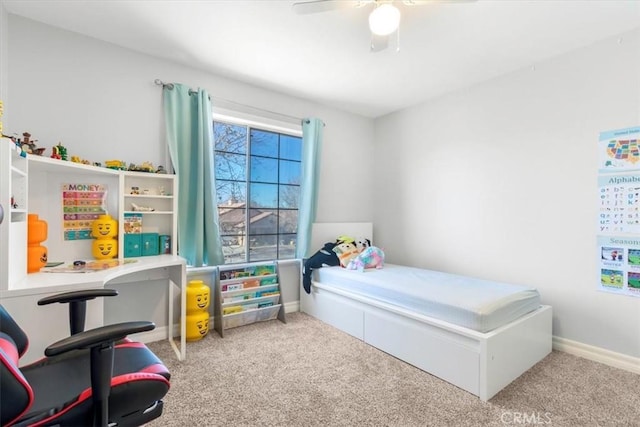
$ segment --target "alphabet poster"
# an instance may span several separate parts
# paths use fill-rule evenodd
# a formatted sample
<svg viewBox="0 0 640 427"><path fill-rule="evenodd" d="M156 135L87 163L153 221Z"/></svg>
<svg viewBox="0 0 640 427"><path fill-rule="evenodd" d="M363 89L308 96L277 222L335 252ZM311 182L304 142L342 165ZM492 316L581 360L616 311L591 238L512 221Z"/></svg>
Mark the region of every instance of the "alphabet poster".
<svg viewBox="0 0 640 427"><path fill-rule="evenodd" d="M599 159L600 163L598 181L598 226L597 247L599 260L598 277L598 290L631 296L640 297L640 148L638 144L640 139L640 126L624 129L602 132L599 139Z"/></svg>

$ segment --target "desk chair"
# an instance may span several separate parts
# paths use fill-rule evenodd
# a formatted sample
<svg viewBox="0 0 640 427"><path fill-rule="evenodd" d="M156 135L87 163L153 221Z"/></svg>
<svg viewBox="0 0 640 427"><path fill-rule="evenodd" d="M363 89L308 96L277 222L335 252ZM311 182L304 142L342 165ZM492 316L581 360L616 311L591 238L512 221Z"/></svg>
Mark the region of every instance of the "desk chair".
<svg viewBox="0 0 640 427"><path fill-rule="evenodd" d="M143 321L125 322L84 331L84 319L81 324L70 319L72 335L47 347L44 358L31 364L20 367L19 360L28 348L28 338L4 307L0 304L0 425L20 427L27 426L139 426L162 415L163 403L162 399L168 391L170 375L166 367L144 344L126 339L129 334L152 330L156 326L151 322ZM83 291L44 299L44 303L78 301L104 296L94 290L83 295Z"/></svg>

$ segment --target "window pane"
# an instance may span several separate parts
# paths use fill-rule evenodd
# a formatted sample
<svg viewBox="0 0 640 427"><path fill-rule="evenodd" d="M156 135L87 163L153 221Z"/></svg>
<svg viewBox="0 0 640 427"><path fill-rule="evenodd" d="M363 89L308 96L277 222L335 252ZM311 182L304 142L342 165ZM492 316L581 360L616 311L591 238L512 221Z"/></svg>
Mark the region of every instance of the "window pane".
<svg viewBox="0 0 640 427"><path fill-rule="evenodd" d="M261 157L251 156L250 171L250 180L253 182L265 182L278 183L278 161L277 159Z"/></svg>
<svg viewBox="0 0 640 427"><path fill-rule="evenodd" d="M243 154L246 153L247 134L247 130L246 126L236 125L218 122L214 122L214 126L213 128L214 134L215 150L237 153Z"/></svg>
<svg viewBox="0 0 640 427"><path fill-rule="evenodd" d="M251 149L251 154L270 157L278 157L278 134L276 133L259 130L255 129L251 129L250 137Z"/></svg>
<svg viewBox="0 0 640 427"><path fill-rule="evenodd" d="M245 220L246 210L243 203L230 206L219 206L218 208L221 238L222 240L225 263L246 262L246 233Z"/></svg>
<svg viewBox="0 0 640 427"><path fill-rule="evenodd" d="M294 234L281 234L278 247L278 259L291 259L295 258L295 253L297 242L297 236Z"/></svg>
<svg viewBox="0 0 640 427"><path fill-rule="evenodd" d="M233 244L225 245L223 241L223 253L226 264L235 263L241 263L247 261L246 252L246 239L243 239L240 244L236 245Z"/></svg>
<svg viewBox="0 0 640 427"><path fill-rule="evenodd" d="M266 234L277 234L278 230L277 228L278 222L277 210L261 209L251 209L250 211L251 215L249 225L249 234L250 236Z"/></svg>
<svg viewBox="0 0 640 427"><path fill-rule="evenodd" d="M302 138L286 135L280 135L280 158L301 161L301 156Z"/></svg>
<svg viewBox="0 0 640 427"><path fill-rule="evenodd" d="M250 183L250 207L255 208L276 208L278 205L277 201L278 195L278 184L270 184Z"/></svg>
<svg viewBox="0 0 640 427"><path fill-rule="evenodd" d="M249 236L250 240L249 261L256 261L277 259L277 245L276 247L277 236L273 235L267 236Z"/></svg>
<svg viewBox="0 0 640 427"><path fill-rule="evenodd" d="M224 152L215 152L215 175L216 179L221 179L245 181L246 179L246 156L243 154L235 154Z"/></svg>
<svg viewBox="0 0 640 427"><path fill-rule="evenodd" d="M284 160L280 160L279 165L279 182L282 184L300 184L301 164L302 163L298 162Z"/></svg>
<svg viewBox="0 0 640 427"><path fill-rule="evenodd" d="M234 181L216 180L216 189L218 201L218 206L231 206L239 203L246 204L246 182L242 181Z"/></svg>
<svg viewBox="0 0 640 427"><path fill-rule="evenodd" d="M279 217L278 233L282 234L287 233L297 233L298 214L298 210L280 210Z"/></svg>
<svg viewBox="0 0 640 427"><path fill-rule="evenodd" d="M243 203L238 207L231 207L219 206L218 209L220 229L221 236L238 236L246 234L245 226L246 210Z"/></svg>
<svg viewBox="0 0 640 427"><path fill-rule="evenodd" d="M298 209L299 205L300 190L300 186L282 185L279 188L279 208Z"/></svg>

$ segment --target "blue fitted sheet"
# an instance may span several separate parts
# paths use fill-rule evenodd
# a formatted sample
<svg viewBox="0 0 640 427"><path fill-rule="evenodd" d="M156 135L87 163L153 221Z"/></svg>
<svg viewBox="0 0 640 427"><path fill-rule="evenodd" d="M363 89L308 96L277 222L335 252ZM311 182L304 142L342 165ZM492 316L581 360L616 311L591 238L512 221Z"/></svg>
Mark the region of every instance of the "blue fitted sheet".
<svg viewBox="0 0 640 427"><path fill-rule="evenodd" d="M540 295L535 288L492 281L423 269L390 264L385 264L383 269L368 269L363 272L336 267L325 267L314 270L314 280L322 284L397 306L431 317L481 332L487 332L506 324L540 307Z"/></svg>

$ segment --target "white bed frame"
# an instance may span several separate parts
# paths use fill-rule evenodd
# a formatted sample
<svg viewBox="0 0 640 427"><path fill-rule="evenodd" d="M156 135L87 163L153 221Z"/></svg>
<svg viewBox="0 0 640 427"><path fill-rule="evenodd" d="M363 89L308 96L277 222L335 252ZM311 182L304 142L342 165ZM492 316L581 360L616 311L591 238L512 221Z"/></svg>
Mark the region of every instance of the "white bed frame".
<svg viewBox="0 0 640 427"><path fill-rule="evenodd" d="M482 333L388 304L313 282L311 295L301 290L300 303L301 311L319 319L377 348L475 395L485 402L550 353L552 348L552 310L550 306L544 306L508 324L486 333ZM313 225L312 248L318 248L342 235L359 236L372 238L372 223L317 223Z"/></svg>

